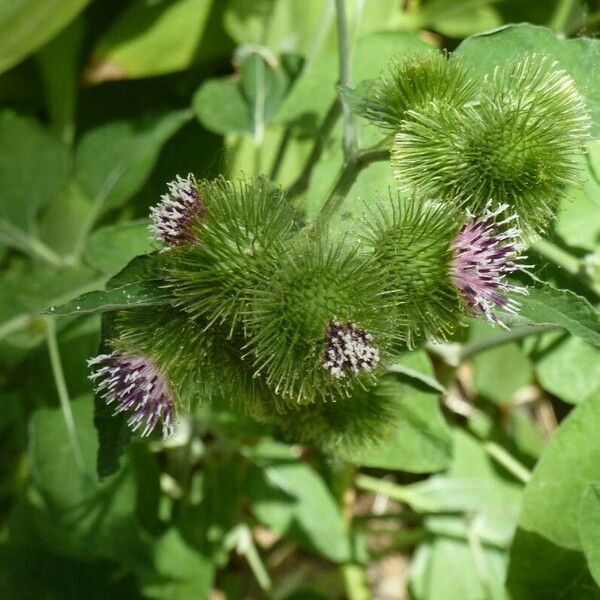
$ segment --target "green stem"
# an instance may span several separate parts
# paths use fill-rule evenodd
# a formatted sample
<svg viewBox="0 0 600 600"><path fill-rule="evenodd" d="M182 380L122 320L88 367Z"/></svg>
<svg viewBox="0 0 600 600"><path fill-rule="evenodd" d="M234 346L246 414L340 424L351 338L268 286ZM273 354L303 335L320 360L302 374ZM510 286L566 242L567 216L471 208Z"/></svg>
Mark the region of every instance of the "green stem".
<svg viewBox="0 0 600 600"><path fill-rule="evenodd" d="M339 63L339 86L346 86L350 84L351 61L350 50L349 36L345 3L345 0L335 0L338 41ZM354 152L356 141L356 134L354 117L352 112L346 101L342 97L343 131L343 148L345 160L348 161Z"/></svg>
<svg viewBox="0 0 600 600"><path fill-rule="evenodd" d="M354 563L344 563L341 567L343 577L345 582L346 596L349 600L371 600L372 596L367 581L364 569L361 565Z"/></svg>
<svg viewBox="0 0 600 600"><path fill-rule="evenodd" d="M13 226L5 221L0 221L0 241L23 252L33 258L42 260L51 266L57 268L63 268L72 264L70 261L60 256L44 243L32 235Z"/></svg>
<svg viewBox="0 0 600 600"><path fill-rule="evenodd" d="M31 319L30 315L24 314L20 314L7 321L0 325L0 340L1 340L19 331L23 330L31 323Z"/></svg>
<svg viewBox="0 0 600 600"><path fill-rule="evenodd" d="M483 444L483 446L487 453L496 461L519 480L526 484L530 481L531 477L530 471L503 448L494 442L487 442Z"/></svg>
<svg viewBox="0 0 600 600"><path fill-rule="evenodd" d="M78 467L83 473L85 469L85 465L81 448L76 433L76 428L71 407L59 350L54 322L53 318L46 318L46 338L50 361L56 388L58 394L69 441L72 450Z"/></svg>
<svg viewBox="0 0 600 600"><path fill-rule="evenodd" d="M555 31L560 32L566 32L569 19L573 12L576 4L576 0L559 0L556 6L554 13L551 18L548 26Z"/></svg>
<svg viewBox="0 0 600 600"><path fill-rule="evenodd" d="M532 248L545 258L559 267L571 275L593 292L600 297L600 284L590 280L585 274L582 269L582 264L581 260L550 241L546 239L539 239Z"/></svg>
<svg viewBox="0 0 600 600"><path fill-rule="evenodd" d="M481 584L485 591L485 596L490 599L493 597L490 586L490 576L487 561L485 556L480 538L475 528L473 520L467 525L467 537L468 543L475 566L477 576Z"/></svg>
<svg viewBox="0 0 600 600"><path fill-rule="evenodd" d="M493 349L502 345L534 335L538 335L552 331L561 330L557 325L533 325L531 326L518 327L507 331L503 331L495 335L484 338L465 344L459 352L458 359L458 363L482 352Z"/></svg>
<svg viewBox="0 0 600 600"><path fill-rule="evenodd" d="M360 172L371 163L389 159L389 150L386 148L379 148L377 147L357 152L349 158L343 166L330 193L325 201L317 218L318 222L327 222L335 213L339 209L356 180Z"/></svg>
<svg viewBox="0 0 600 600"><path fill-rule="evenodd" d="M236 551L239 555L244 556L258 583L262 590L267 593L271 591L272 585L271 580L253 541L252 534L248 526L244 523L238 525L230 531L225 540L225 546L229 548L235 547Z"/></svg>
<svg viewBox="0 0 600 600"><path fill-rule="evenodd" d="M326 142L341 113L341 105L339 99L336 98L330 107L317 133L313 147L300 174L296 180L289 188L287 193L289 198L293 198L304 192L308 187L313 168L320 158Z"/></svg>

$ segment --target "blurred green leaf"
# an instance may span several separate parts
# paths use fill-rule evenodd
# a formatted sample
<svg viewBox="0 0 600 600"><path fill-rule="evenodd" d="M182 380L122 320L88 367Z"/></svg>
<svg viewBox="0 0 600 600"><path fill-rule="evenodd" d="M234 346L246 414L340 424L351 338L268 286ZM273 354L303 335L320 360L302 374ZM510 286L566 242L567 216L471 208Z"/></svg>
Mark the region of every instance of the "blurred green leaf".
<svg viewBox="0 0 600 600"><path fill-rule="evenodd" d="M92 59L85 72L86 79L90 84L109 80L138 78L158 75L183 70L190 66L194 59L205 29L213 0L171 0L167 2L149 2L145 0L135 0L118 17L111 26L98 40L92 55Z"/></svg>
<svg viewBox="0 0 600 600"><path fill-rule="evenodd" d="M526 531L537 534L552 543L566 549L577 550L582 549L579 527L579 513L581 500L589 484L600 481L600 448L597 442L597 433L600 427L600 394L595 393L575 408L561 424L558 430L550 440L540 460L534 469L532 478L525 490L519 526Z"/></svg>
<svg viewBox="0 0 600 600"><path fill-rule="evenodd" d="M487 546L475 550L465 541L443 536L437 536L428 544L426 553L422 553L420 558L422 562L417 573L411 572L411 596L416 600L464 600L468 599L505 600L503 584L506 567L506 558L504 552Z"/></svg>
<svg viewBox="0 0 600 600"><path fill-rule="evenodd" d="M0 73L5 71L36 50L68 24L74 17L86 7L90 0L6 0L0 3Z"/></svg>
<svg viewBox="0 0 600 600"><path fill-rule="evenodd" d="M136 121L120 121L104 124L86 133L80 141L76 154L75 175L82 192L89 198L98 213L121 205L140 189L148 178L163 144L191 117L187 110L166 113L156 117L140 119Z"/></svg>
<svg viewBox="0 0 600 600"><path fill-rule="evenodd" d="M55 139L34 120L19 116L10 111L2 111L0 115L0 221L5 220L22 230L29 230L40 207L50 202L59 192L65 183L69 167L69 152L67 147Z"/></svg>
<svg viewBox="0 0 600 600"><path fill-rule="evenodd" d="M193 598L208 598L212 587L214 575L214 568L209 559L187 543L184 537L176 528L169 528L152 546L154 570L141 576L141 588L145 597L150 598L176 600L189 600Z"/></svg>
<svg viewBox="0 0 600 600"><path fill-rule="evenodd" d="M257 454L274 451L279 458L256 458L259 467L253 469L249 476L247 490L253 513L259 521L279 534L284 535L336 562L342 562L348 559L350 554L348 531L340 510L333 496L317 473L307 464L297 459L288 447L273 442L264 442L269 448L257 448Z"/></svg>
<svg viewBox="0 0 600 600"><path fill-rule="evenodd" d="M53 129L58 139L69 144L73 141L75 126L74 122L76 106L79 70L79 61L83 43L85 30L82 18L75 21L38 52L37 59L44 82L46 101Z"/></svg>
<svg viewBox="0 0 600 600"><path fill-rule="evenodd" d="M419 473L439 471L448 467L452 458L452 442L451 431L440 411L439 394L433 393L429 390L397 381L390 381L389 385L397 392L397 419L394 424L390 424L393 433L379 444L340 452L340 456L358 465Z"/></svg>
<svg viewBox="0 0 600 600"><path fill-rule="evenodd" d="M137 256L150 253L154 250L148 227L148 221L134 221L107 226L97 230L88 238L84 249L83 258L86 263L104 273L111 276L122 270L131 260Z"/></svg>
<svg viewBox="0 0 600 600"><path fill-rule="evenodd" d="M210 79L201 85L194 97L193 106L202 125L211 131L222 134L234 133L251 135L256 144L262 143L267 123L274 117L290 84L289 76L281 65L271 65L261 53L251 51L242 58L238 82L230 78Z"/></svg>
<svg viewBox="0 0 600 600"><path fill-rule="evenodd" d="M597 584L600 586L600 484L598 482L588 485L581 501L579 517L579 528L580 536L584 552L591 572Z"/></svg>
<svg viewBox="0 0 600 600"><path fill-rule="evenodd" d="M542 598L550 600L600 600L600 590L591 576L583 553L558 546L542 536L530 531L518 528L510 552L507 586L511 600L530 600L534 598Z"/></svg>
<svg viewBox="0 0 600 600"><path fill-rule="evenodd" d="M448 37L461 38L482 31L488 30L503 24L500 16L493 6L498 0L431 0L422 4L422 8L414 15L410 15L409 24L416 29L432 29Z"/></svg>
<svg viewBox="0 0 600 600"><path fill-rule="evenodd" d="M61 408L40 409L33 415L30 426L29 455L33 485L36 493L34 497L36 505L44 514L43 526L46 534L68 554L77 558L88 557L114 558L134 568L146 568L149 563L140 537L135 516L136 496L135 482L130 469L126 467L116 476L102 483L98 482L95 472L95 459L97 448L97 441L92 421L93 407L91 398L87 397L71 402L76 434L76 444L72 445Z"/></svg>
<svg viewBox="0 0 600 600"><path fill-rule="evenodd" d="M579 338L560 334L550 334L544 340L544 344L536 349L535 369L541 386L546 390L567 402L578 404L600 388L600 349Z"/></svg>
<svg viewBox="0 0 600 600"><path fill-rule="evenodd" d="M475 370L474 375L474 388L477 393L498 404L506 403L518 390L532 382L533 374L533 369L526 355L516 343L510 343L476 354L472 359ZM483 321L472 320L469 328L470 340L475 340L494 335L494 328ZM506 377L506 373L510 373L510 377Z"/></svg>
<svg viewBox="0 0 600 600"><path fill-rule="evenodd" d="M495 67L524 54L535 52L549 54L558 61L559 67L565 69L574 79L579 90L586 99L592 118L592 132L596 137L600 136L600 83L597 78L591 77L600 59L600 40L585 38L565 39L558 36L548 29L528 24L506 25L493 31L473 36L462 42L455 52L455 56L460 56L470 68L480 75L491 74Z"/></svg>

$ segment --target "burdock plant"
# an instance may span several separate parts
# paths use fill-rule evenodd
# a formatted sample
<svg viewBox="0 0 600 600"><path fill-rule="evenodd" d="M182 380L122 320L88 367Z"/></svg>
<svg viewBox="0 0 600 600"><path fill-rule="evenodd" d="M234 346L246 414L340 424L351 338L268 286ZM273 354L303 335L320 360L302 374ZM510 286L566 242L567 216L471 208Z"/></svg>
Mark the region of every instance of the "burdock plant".
<svg viewBox="0 0 600 600"><path fill-rule="evenodd" d="M263 176L230 182L222 178L198 181L191 175L173 180L151 213L150 234L157 246L154 288L161 293L157 305L126 308L117 312L106 352L90 362L100 401L114 407L134 432L147 435L159 426L169 436L178 415L202 401L226 400L235 408L276 426L287 439L316 444L323 448L352 447L380 440L388 434L399 400L397 389L389 385L388 368L399 354L428 341L448 340L474 316L507 327L527 289L512 277L526 268L524 251L531 234L542 231L554 216L559 199L578 178L577 166L589 123L584 103L571 77L546 56L528 55L496 69L490 78L478 80L460 60L434 52L398 59L372 87L372 94L357 105L360 114L394 135L390 158L401 189L367 211L360 236L330 235L331 202L314 222L303 224L285 192ZM354 169L358 163L348 159L345 169Z"/></svg>

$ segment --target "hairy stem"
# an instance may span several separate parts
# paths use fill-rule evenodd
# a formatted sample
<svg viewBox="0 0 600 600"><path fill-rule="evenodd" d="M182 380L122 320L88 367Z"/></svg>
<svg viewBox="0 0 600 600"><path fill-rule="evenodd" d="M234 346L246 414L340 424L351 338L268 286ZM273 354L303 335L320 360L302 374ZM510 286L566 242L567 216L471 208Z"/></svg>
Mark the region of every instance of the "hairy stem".
<svg viewBox="0 0 600 600"><path fill-rule="evenodd" d="M348 27L345 3L345 0L335 0L338 40L339 62L339 86L346 86L350 84L351 59ZM352 112L346 101L342 97L343 131L343 148L345 160L348 161L353 154L356 142L356 133L354 117Z"/></svg>

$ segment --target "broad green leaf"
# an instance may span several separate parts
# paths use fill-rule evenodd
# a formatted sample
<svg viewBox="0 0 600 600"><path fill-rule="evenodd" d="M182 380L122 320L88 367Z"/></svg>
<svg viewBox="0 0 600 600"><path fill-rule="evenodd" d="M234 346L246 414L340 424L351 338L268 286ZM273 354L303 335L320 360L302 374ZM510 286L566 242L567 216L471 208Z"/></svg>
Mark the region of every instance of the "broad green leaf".
<svg viewBox="0 0 600 600"><path fill-rule="evenodd" d="M75 436L71 438L62 410L58 408L46 408L35 411L30 426L29 455L32 479L36 495L36 506L45 513L44 527L48 534L71 555L77 558L88 557L101 557L117 559L132 567L143 568L148 564L135 517L136 495L135 483L129 468L125 468L116 476L102 483L98 483L94 466L97 443L92 421L94 408L90 397L71 402L74 422Z"/></svg>
<svg viewBox="0 0 600 600"><path fill-rule="evenodd" d="M207 23L207 19L213 3L212 0L177 0L149 3L145 0L136 0L122 12L112 25L99 39L92 55L92 60L86 71L87 82L96 83L108 80L147 77L183 70L192 64Z"/></svg>
<svg viewBox="0 0 600 600"><path fill-rule="evenodd" d="M155 163L162 145L191 117L187 110L168 112L158 117L146 118L135 121L116 121L99 126L84 135L77 149L75 169L75 175L80 188L93 204L97 212L106 210L120 206L138 191L146 181Z"/></svg>
<svg viewBox="0 0 600 600"><path fill-rule="evenodd" d="M97 290L86 293L58 306L50 306L44 309L44 313L56 316L78 315L107 312L130 308L168 304L172 298L162 285L163 281L159 273L160 256L156 255L136 257L113 278L107 283L106 290Z"/></svg>
<svg viewBox="0 0 600 600"><path fill-rule="evenodd" d="M597 482L589 485L585 491L581 502L579 516L579 528L580 536L584 552L592 575L599 587L600 585L600 484Z"/></svg>
<svg viewBox="0 0 600 600"><path fill-rule="evenodd" d="M439 471L448 467L452 457L452 442L451 431L440 411L438 394L433 393L424 386L411 385L397 381L389 381L397 392L397 419L390 437L372 446L343 451L339 454L347 460L359 465L418 473Z"/></svg>
<svg viewBox="0 0 600 600"><path fill-rule="evenodd" d="M256 448L258 467L253 469L249 477L247 491L253 512L259 521L279 534L287 536L336 562L342 562L348 559L350 550L347 528L338 505L321 478L309 465L299 460L286 446L269 443L269 449ZM267 449L270 455L273 448L280 457L267 459L259 455Z"/></svg>
<svg viewBox="0 0 600 600"><path fill-rule="evenodd" d="M408 24L417 29L432 29L448 37L461 38L482 31L488 30L501 24L502 20L499 14L493 7L495 0L454 0L450 2L446 0L431 0L422 4L422 9L415 14L408 15Z"/></svg>
<svg viewBox="0 0 600 600"><path fill-rule="evenodd" d="M266 125L275 115L289 86L289 76L282 65L272 65L258 52L250 52L242 58L238 83L230 78L210 79L201 85L193 99L193 106L202 125L211 131L221 134L250 134L256 144L261 144L264 140Z"/></svg>
<svg viewBox="0 0 600 600"><path fill-rule="evenodd" d="M517 320L522 323L523 321L534 324L543 324L556 325L596 346L600 345L600 312L593 307L586 299L569 290L562 290L555 288L549 284L544 284L529 288L528 295L519 297L520 309L520 314Z"/></svg>
<svg viewBox="0 0 600 600"><path fill-rule="evenodd" d="M486 546L481 548L475 557L471 546L465 541L439 535L427 544L428 551L420 557L421 563L416 565L420 568L415 572L411 572L411 596L416 600L462 600L471 599L504 600L503 582L506 569L506 560L505 553L497 549Z"/></svg>
<svg viewBox="0 0 600 600"><path fill-rule="evenodd" d="M474 387L476 392L498 404L506 404L518 390L532 382L533 370L526 355L515 342L502 345L482 353L477 354L473 357L474 375ZM469 328L470 340L479 339L498 333L494 328L482 321L474 321ZM506 377L506 372L511 373L510 377Z"/></svg>
<svg viewBox="0 0 600 600"><path fill-rule="evenodd" d="M90 0L4 0L0 5L0 74L22 60L49 40L71 21L74 17L86 7Z"/></svg>
<svg viewBox="0 0 600 600"><path fill-rule="evenodd" d="M540 460L534 469L532 478L525 490L519 526L526 531L537 534L552 543L567 549L580 551L582 547L579 526L579 514L581 501L589 485L600 481L600 448L597 442L598 432L600 425L600 393L595 393L574 409L561 424L558 430L550 440Z"/></svg>
<svg viewBox="0 0 600 600"><path fill-rule="evenodd" d="M586 99L592 118L592 133L597 137L600 133L600 84L597 78L589 76L595 71L600 58L600 41L595 39L580 37L572 39L563 39L548 29L528 24L518 24L505 26L491 31L473 36L462 42L454 53L459 56L477 73L482 75L491 74L495 67L524 54L537 52L550 55L558 61L559 67L567 71L574 79L579 90Z"/></svg>
<svg viewBox="0 0 600 600"><path fill-rule="evenodd" d="M180 531L174 528L170 528L152 545L153 561L153 570L141 576L141 587L145 597L150 598L176 600L188 600L192 598L205 598L209 597L213 582L214 574L214 568L209 559L198 550L190 545Z"/></svg>
<svg viewBox="0 0 600 600"><path fill-rule="evenodd" d="M202 84L194 96L193 105L197 116L202 125L211 131L222 134L228 133L247 134L252 133L252 120L244 97L238 84L231 79L222 78L218 79L209 79Z"/></svg>
<svg viewBox="0 0 600 600"><path fill-rule="evenodd" d="M592 252L598 249L600 237L600 141L595 140L587 145L587 154L584 161L585 165L584 169L585 177L583 184L570 190L566 198L562 201L555 225L555 231L567 245L576 248L582 248Z"/></svg>
<svg viewBox="0 0 600 600"><path fill-rule="evenodd" d="M107 290L98 290L87 293L59 306L51 306L45 309L43 313L58 316L79 315L151 306L170 303L172 299L169 294L160 288L161 280L150 280L146 282L133 282Z"/></svg>
<svg viewBox="0 0 600 600"><path fill-rule="evenodd" d="M544 343L534 351L538 357L535 363L536 374L542 387L549 392L570 403L578 404L594 392L600 389L600 349L586 342L580 338L558 334L552 334L544 337Z"/></svg>
<svg viewBox="0 0 600 600"><path fill-rule="evenodd" d="M0 222L4 220L23 230L28 230L32 224L39 208L48 203L58 194L65 182L69 166L69 155L68 148L54 138L35 121L15 114L9 111L2 111L0 115Z"/></svg>
<svg viewBox="0 0 600 600"><path fill-rule="evenodd" d="M107 226L96 231L88 238L84 249L83 258L86 263L104 273L111 276L122 270L131 260L137 256L150 253L154 250L148 227L148 221L134 221Z"/></svg>
<svg viewBox="0 0 600 600"><path fill-rule="evenodd" d="M511 549L507 580L507 585L511 600L528 600L542 598L549 600L600 600L600 591L589 571L585 557L582 552L567 549L552 543L541 535L519 528L516 533Z"/></svg>
<svg viewBox="0 0 600 600"><path fill-rule="evenodd" d="M80 54L82 49L85 31L83 19L79 18L41 49L36 56L44 82L46 101L53 131L59 139L68 144L72 143L75 131L75 115L78 86Z"/></svg>

